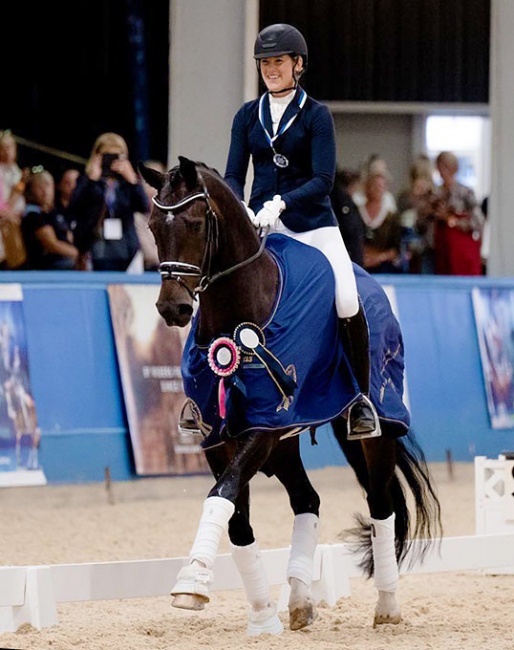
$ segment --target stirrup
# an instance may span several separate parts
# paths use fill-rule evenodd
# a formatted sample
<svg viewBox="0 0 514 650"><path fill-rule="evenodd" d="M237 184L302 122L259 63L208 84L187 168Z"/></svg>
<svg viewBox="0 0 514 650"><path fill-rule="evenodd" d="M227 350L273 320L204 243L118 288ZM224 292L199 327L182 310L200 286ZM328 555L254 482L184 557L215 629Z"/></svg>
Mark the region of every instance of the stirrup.
<svg viewBox="0 0 514 650"><path fill-rule="evenodd" d="M194 401L187 397L182 406L179 414L178 423L178 432L180 436L189 435L204 435L197 417L195 417L195 412L198 410Z"/></svg>
<svg viewBox="0 0 514 650"><path fill-rule="evenodd" d="M178 431L179 435L194 434L196 435L203 434L193 418L184 418L179 420L178 427Z"/></svg>
<svg viewBox="0 0 514 650"><path fill-rule="evenodd" d="M348 410L347 419L347 440L358 440L379 437L383 434L382 433L378 415L374 406L370 399L366 395L362 394L360 399L352 404ZM358 405L362 405L363 403L371 410L374 420L374 425L372 429L360 432L352 430L351 417L353 409Z"/></svg>

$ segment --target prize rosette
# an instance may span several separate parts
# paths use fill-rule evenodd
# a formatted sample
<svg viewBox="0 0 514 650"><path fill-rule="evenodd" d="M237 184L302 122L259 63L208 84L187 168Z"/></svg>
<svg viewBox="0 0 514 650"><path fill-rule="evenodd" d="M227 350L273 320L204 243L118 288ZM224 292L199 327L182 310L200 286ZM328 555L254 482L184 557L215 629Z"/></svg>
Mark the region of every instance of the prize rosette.
<svg viewBox="0 0 514 650"><path fill-rule="evenodd" d="M214 340L209 347L207 356L209 365L211 369L217 376L223 377L228 377L236 371L240 362L240 352L239 348L233 340L227 337L221 337Z"/></svg>
<svg viewBox="0 0 514 650"><path fill-rule="evenodd" d="M237 326L234 332L233 337L236 343L246 355L251 355L255 354L257 350L265 346L265 337L263 331L255 324L248 322L244 322Z"/></svg>
<svg viewBox="0 0 514 650"><path fill-rule="evenodd" d="M237 345L245 355L253 355L259 359L277 387L282 395L282 400L278 407L278 411L283 408L287 410L293 399L293 394L297 387L294 367L290 366L285 368L269 349L266 348L266 341L264 333L256 324L249 322L245 322L238 325L235 329L233 334L233 338Z"/></svg>

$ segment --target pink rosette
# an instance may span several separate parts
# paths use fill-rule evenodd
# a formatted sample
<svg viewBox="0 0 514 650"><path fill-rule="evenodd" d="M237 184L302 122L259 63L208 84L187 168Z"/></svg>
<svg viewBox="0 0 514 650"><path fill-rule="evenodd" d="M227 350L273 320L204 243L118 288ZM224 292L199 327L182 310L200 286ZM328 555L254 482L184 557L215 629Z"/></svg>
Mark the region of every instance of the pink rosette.
<svg viewBox="0 0 514 650"><path fill-rule="evenodd" d="M233 340L227 337L220 337L212 342L209 348L207 357L210 368L215 374L221 377L228 377L236 371L240 362L240 349Z"/></svg>

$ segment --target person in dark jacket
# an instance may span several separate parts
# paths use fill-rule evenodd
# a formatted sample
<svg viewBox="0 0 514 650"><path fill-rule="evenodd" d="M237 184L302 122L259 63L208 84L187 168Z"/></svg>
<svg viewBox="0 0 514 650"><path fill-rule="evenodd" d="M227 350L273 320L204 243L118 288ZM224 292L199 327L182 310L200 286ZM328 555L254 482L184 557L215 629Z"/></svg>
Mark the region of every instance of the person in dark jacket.
<svg viewBox="0 0 514 650"><path fill-rule="evenodd" d="M128 157L128 148L124 139L116 133L104 133L99 136L95 142L84 173L79 177L72 195L68 211L75 224L74 228L75 242L81 253L81 262L83 270L126 271L140 249L140 245L135 226L134 213L139 212L147 212L149 208L148 200L141 182Z"/></svg>
<svg viewBox="0 0 514 650"><path fill-rule="evenodd" d="M349 169L343 169L337 172L333 189L330 196L332 204L338 223L340 232L349 254L351 260L360 266L364 265L364 250L365 228L360 215L359 209L352 197L353 192L360 184L360 175L358 171Z"/></svg>
<svg viewBox="0 0 514 650"><path fill-rule="evenodd" d="M55 197L55 183L52 174L40 167L34 169L28 174L25 186L25 193L26 207L21 223L21 227L27 255L27 259L23 268L30 270L74 270L76 262L78 251L73 242L73 236L65 217L54 207Z"/></svg>
<svg viewBox="0 0 514 650"><path fill-rule="evenodd" d="M235 115L232 126L231 140L224 179L240 199L244 201L244 188L249 161L252 157L254 175L248 211L255 226L284 234L323 251L333 268L336 284L336 306L341 326L340 330L346 353L362 395L349 409L349 438L360 438L380 435L380 426L375 408L369 399L369 380L370 374L368 325L357 291L353 267L339 230L330 199L336 168L336 145L333 119L327 107L311 98L298 83L308 64L308 49L303 35L290 24L274 24L262 30L255 41L254 55L266 92L258 99L245 103Z"/></svg>

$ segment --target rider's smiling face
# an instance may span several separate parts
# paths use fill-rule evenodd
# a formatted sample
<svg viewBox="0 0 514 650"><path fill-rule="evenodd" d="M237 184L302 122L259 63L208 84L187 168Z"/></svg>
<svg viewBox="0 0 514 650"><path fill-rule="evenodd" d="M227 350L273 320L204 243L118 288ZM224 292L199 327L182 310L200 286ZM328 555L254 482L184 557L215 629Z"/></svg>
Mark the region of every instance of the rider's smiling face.
<svg viewBox="0 0 514 650"><path fill-rule="evenodd" d="M265 58L260 61L260 70L261 76L268 90L275 93L285 89L290 89L295 85L295 81L293 72L296 66L297 72L301 67L301 56L296 60L287 54L280 56Z"/></svg>

